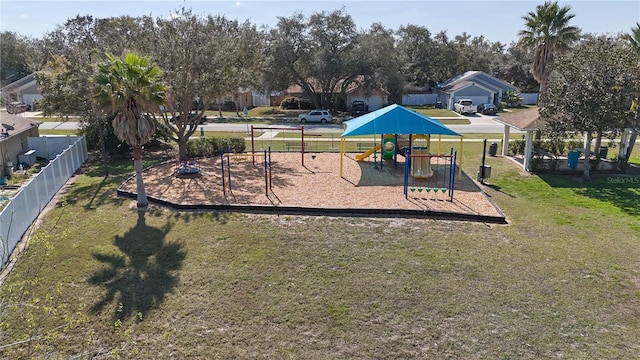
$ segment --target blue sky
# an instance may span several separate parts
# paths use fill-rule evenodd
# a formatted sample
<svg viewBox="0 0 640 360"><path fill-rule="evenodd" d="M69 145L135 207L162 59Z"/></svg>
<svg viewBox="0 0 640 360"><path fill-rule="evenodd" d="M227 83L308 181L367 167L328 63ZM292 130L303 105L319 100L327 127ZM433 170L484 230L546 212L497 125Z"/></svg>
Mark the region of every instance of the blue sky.
<svg viewBox="0 0 640 360"><path fill-rule="evenodd" d="M281 1L252 0L248 1L196 0L130 0L58 1L0 0L0 30L16 32L25 36L39 37L77 15L90 15L101 18L123 15L140 16L166 17L183 5L197 14L225 15L228 19L250 20L253 24L274 27L279 16L289 16L299 11L307 16L315 12L336 10L344 8L360 29L366 29L372 24L378 22L389 28L396 30L402 25L413 24L427 27L433 34L445 29L450 37L465 33L474 36L484 35L486 39L493 42L498 41L507 44L517 39L517 32L523 28L522 16L544 2L515 0L507 1L453 1L449 0L397 1L370 0ZM581 28L586 32L601 34L627 33L640 19L640 0L598 1L580 0L576 1L560 1L560 5L570 5L575 16L572 24Z"/></svg>

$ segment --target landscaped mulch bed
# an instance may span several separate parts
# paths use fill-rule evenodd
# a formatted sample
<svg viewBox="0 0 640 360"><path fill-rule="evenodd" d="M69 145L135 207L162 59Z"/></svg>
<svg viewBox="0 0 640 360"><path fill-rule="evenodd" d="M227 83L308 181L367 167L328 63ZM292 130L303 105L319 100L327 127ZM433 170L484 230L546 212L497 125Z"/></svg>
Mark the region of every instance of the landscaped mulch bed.
<svg viewBox="0 0 640 360"><path fill-rule="evenodd" d="M396 170L392 161L384 161L382 170L371 161L357 162L352 154L346 154L343 158L343 172L340 178L340 153L305 153L303 167L301 154L289 152L271 152L271 191L266 191L264 155L253 157L247 154L233 155L224 164L230 171L231 177L229 182L229 173L225 174L225 192L223 186L221 161L220 157L196 160L196 165L202 170L198 176L182 177L175 175L177 161L153 167L144 172L145 188L149 197L180 205L254 205L268 207L296 207L334 209L357 209L414 210L418 212L439 212L486 216L505 217L468 176L461 171L456 178L453 201L449 201L448 194L420 191L408 191L408 198L403 194L404 172L404 163L400 162ZM409 185L413 187L442 187L449 173L448 166L442 160L439 164L434 160L431 166L436 174L429 180L417 180L410 177ZM121 186L121 192L136 193L136 185L134 176Z"/></svg>

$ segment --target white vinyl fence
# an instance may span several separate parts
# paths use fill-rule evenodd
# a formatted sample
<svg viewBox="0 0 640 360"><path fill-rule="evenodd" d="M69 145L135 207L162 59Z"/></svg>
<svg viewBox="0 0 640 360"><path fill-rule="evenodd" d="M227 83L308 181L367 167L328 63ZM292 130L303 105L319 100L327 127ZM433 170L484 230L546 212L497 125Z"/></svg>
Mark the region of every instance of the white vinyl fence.
<svg viewBox="0 0 640 360"><path fill-rule="evenodd" d="M28 144L30 149L36 150L36 157L51 159L49 164L33 177L12 197L0 212L0 248L1 264L0 268L4 268L13 250L33 222L61 187L86 160L88 156L85 138L78 136L63 136L61 137L50 137L28 138Z"/></svg>
<svg viewBox="0 0 640 360"><path fill-rule="evenodd" d="M532 105L537 104L538 100L538 93L521 93L520 95L522 98L522 104L527 105Z"/></svg>
<svg viewBox="0 0 640 360"><path fill-rule="evenodd" d="M437 94L404 94L402 97L402 105L434 105L437 99Z"/></svg>

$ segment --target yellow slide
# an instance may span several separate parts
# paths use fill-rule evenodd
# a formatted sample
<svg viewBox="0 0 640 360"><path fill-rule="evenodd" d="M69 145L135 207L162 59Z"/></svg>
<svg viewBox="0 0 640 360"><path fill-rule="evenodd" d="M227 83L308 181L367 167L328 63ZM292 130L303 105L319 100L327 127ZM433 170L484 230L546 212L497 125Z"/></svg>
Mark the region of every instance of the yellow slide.
<svg viewBox="0 0 640 360"><path fill-rule="evenodd" d="M379 144L374 147L370 149L364 153L359 155L356 155L355 157L357 161L363 161L376 151L378 151L383 147L381 146L383 145Z"/></svg>

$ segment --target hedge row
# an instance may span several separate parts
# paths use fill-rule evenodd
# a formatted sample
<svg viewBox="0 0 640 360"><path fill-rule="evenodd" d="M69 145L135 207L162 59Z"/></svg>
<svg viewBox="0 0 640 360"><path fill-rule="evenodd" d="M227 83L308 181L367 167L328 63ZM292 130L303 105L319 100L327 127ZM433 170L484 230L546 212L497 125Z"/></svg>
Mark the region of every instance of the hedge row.
<svg viewBox="0 0 640 360"><path fill-rule="evenodd" d="M578 140L570 140L566 141L560 140L533 140L533 149L540 149L552 154L557 155L567 154L569 152L579 148L583 148L584 144ZM512 155L524 154L526 142L525 140L510 140L508 149Z"/></svg>
<svg viewBox="0 0 640 360"><path fill-rule="evenodd" d="M281 100L280 107L284 109L298 109L309 110L314 108L313 103L309 99L305 99L297 97L288 97Z"/></svg>
<svg viewBox="0 0 640 360"><path fill-rule="evenodd" d="M237 153L243 153L246 149L246 144L244 139L240 137L224 138L217 138L197 138L189 139L187 143L187 153L189 157L196 158L219 156L222 149L226 151L228 146L230 152Z"/></svg>

